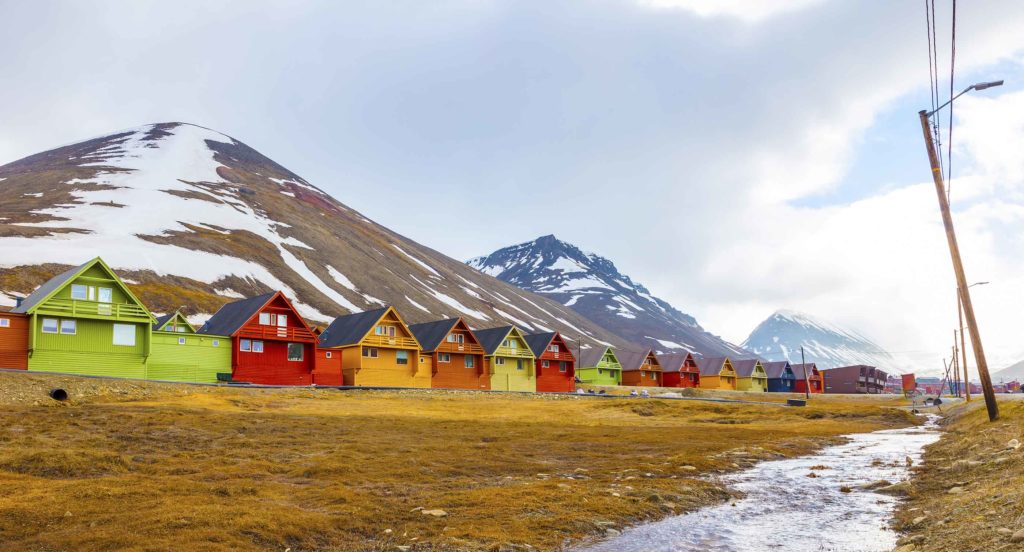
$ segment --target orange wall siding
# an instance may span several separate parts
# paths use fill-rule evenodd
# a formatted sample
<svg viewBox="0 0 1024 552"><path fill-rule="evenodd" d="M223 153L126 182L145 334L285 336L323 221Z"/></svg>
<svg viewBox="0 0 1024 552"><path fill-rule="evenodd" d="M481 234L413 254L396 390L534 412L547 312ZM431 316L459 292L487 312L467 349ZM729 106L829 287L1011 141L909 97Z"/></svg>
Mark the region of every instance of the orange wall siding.
<svg viewBox="0 0 1024 552"><path fill-rule="evenodd" d="M423 354L429 360L425 366L432 372L431 387L436 388L490 390L490 377L485 366L483 355L467 355L472 357L474 362L474 368L465 368L466 353L450 353L450 362L440 362L437 353L431 355Z"/></svg>
<svg viewBox="0 0 1024 552"><path fill-rule="evenodd" d="M28 334L29 320L26 316L8 313L0 313L0 319L7 320L8 327L0 327L0 368L11 369L27 369L28 359Z"/></svg>
<svg viewBox="0 0 1024 552"><path fill-rule="evenodd" d="M339 350L335 350L317 349L315 365L313 373L313 384L324 386L343 386L342 361L343 351Z"/></svg>
<svg viewBox="0 0 1024 552"><path fill-rule="evenodd" d="M643 386L656 387L661 385L661 373L657 371L635 370L637 371L623 371L622 376L622 386Z"/></svg>

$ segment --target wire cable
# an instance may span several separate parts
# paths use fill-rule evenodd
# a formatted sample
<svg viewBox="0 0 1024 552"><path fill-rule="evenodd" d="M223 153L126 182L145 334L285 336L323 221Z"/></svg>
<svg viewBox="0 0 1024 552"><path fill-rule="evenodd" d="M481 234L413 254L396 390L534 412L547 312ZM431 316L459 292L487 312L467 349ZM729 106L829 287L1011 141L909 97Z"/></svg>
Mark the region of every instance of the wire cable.
<svg viewBox="0 0 1024 552"><path fill-rule="evenodd" d="M951 202L952 164L951 156L952 152L953 112L953 105L955 66L956 44L956 0L952 0L951 46L950 73L949 93L950 97L947 148L946 180L947 190L947 202Z"/></svg>

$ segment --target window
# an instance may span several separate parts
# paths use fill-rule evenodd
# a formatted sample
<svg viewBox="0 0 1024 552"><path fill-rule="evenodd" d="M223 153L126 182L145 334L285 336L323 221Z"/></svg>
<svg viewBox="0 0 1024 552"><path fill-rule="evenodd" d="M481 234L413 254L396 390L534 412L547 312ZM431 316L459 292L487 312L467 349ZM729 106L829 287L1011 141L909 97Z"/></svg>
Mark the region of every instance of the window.
<svg viewBox="0 0 1024 552"><path fill-rule="evenodd" d="M517 370L523 370L523 360L521 359L517 359Z"/></svg>
<svg viewBox="0 0 1024 552"><path fill-rule="evenodd" d="M549 361L547 360L543 360L542 363L542 368L549 368Z"/></svg>
<svg viewBox="0 0 1024 552"><path fill-rule="evenodd" d="M220 342L216 339L215 339L213 340L212 341L212 346L215 347L219 347Z"/></svg>
<svg viewBox="0 0 1024 552"><path fill-rule="evenodd" d="M181 333L185 333L189 330L186 327L182 326L177 326L175 329L176 332Z"/></svg>
<svg viewBox="0 0 1024 552"><path fill-rule="evenodd" d="M58 319L48 318L44 318L42 322L42 333L50 333L54 334L58 333L58 329L59 323Z"/></svg>
<svg viewBox="0 0 1024 552"><path fill-rule="evenodd" d="M495 360L495 365L504 365L505 363L505 359L501 357L497 357L493 360Z"/></svg>
<svg viewBox="0 0 1024 552"><path fill-rule="evenodd" d="M5 328L10 327L10 319L6 318L0 318L0 327L4 327Z"/></svg>
<svg viewBox="0 0 1024 552"><path fill-rule="evenodd" d="M64 319L60 321L60 333L62 334L75 335L77 332L77 327L76 320Z"/></svg>
<svg viewBox="0 0 1024 552"><path fill-rule="evenodd" d="M559 346L556 344L551 344L553 345L549 345L548 350L550 352L556 353L560 352Z"/></svg>
<svg viewBox="0 0 1024 552"><path fill-rule="evenodd" d="M598 369L598 375L603 375L603 369Z"/></svg>
<svg viewBox="0 0 1024 552"><path fill-rule="evenodd" d="M400 350L396 352L396 364L404 365L408 364L408 351Z"/></svg>
<svg viewBox="0 0 1024 552"><path fill-rule="evenodd" d="M438 355L438 359L439 363L450 363L451 357L449 353L439 353Z"/></svg>
<svg viewBox="0 0 1024 552"><path fill-rule="evenodd" d="M287 315L285 314L279 314L277 315L276 316L276 325L280 327L287 327Z"/></svg>
<svg viewBox="0 0 1024 552"><path fill-rule="evenodd" d="M300 343L288 343L287 347L288 361L292 361L299 362L304 360L304 345Z"/></svg>
<svg viewBox="0 0 1024 552"><path fill-rule="evenodd" d="M509 340L509 344L508 347L512 349L516 349L518 344L518 342L514 340Z"/></svg>
<svg viewBox="0 0 1024 552"><path fill-rule="evenodd" d="M84 285L77 284L73 284L71 288L71 298L77 300L88 300L88 286Z"/></svg>
<svg viewBox="0 0 1024 552"><path fill-rule="evenodd" d="M252 352L252 344L251 340L247 339L241 339L239 342L239 350L243 352Z"/></svg>
<svg viewBox="0 0 1024 552"><path fill-rule="evenodd" d="M459 333L452 333L447 336L447 342L453 343L464 344L464 340L465 336Z"/></svg>
<svg viewBox="0 0 1024 552"><path fill-rule="evenodd" d="M271 314L262 312L259 315L259 325L272 325L271 318Z"/></svg>
<svg viewBox="0 0 1024 552"><path fill-rule="evenodd" d="M325 358L327 359L331 359L332 357L332 352L330 351L326 351L325 354Z"/></svg>
<svg viewBox="0 0 1024 552"><path fill-rule="evenodd" d="M112 288L99 288L98 301L104 303L112 303Z"/></svg>
<svg viewBox="0 0 1024 552"><path fill-rule="evenodd" d="M396 337L396 327L387 325L378 325L375 329L375 334L381 336Z"/></svg>
<svg viewBox="0 0 1024 552"><path fill-rule="evenodd" d="M113 324L113 344L121 346L135 346L136 342L136 327L132 324Z"/></svg>
<svg viewBox="0 0 1024 552"><path fill-rule="evenodd" d="M264 342L260 340L252 340L252 352L257 353L264 353Z"/></svg>
<svg viewBox="0 0 1024 552"><path fill-rule="evenodd" d="M178 344L181 345L185 345L186 343L186 338L184 337L179 337L178 340Z"/></svg>
<svg viewBox="0 0 1024 552"><path fill-rule="evenodd" d="M559 365L559 371L563 373L567 372L568 364L568 362L562 361Z"/></svg>
<svg viewBox="0 0 1024 552"><path fill-rule="evenodd" d="M466 368L475 368L475 362L474 357L470 356L466 355L468 356L464 356L464 364Z"/></svg>
<svg viewBox="0 0 1024 552"><path fill-rule="evenodd" d="M370 347L363 347L362 352L362 356L365 358L378 358L378 349Z"/></svg>

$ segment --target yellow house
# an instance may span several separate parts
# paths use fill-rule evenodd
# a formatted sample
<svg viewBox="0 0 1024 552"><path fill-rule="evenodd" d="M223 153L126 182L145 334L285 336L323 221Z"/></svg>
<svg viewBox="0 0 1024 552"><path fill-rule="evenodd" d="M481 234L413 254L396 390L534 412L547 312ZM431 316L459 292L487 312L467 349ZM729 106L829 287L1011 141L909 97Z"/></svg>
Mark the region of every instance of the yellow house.
<svg viewBox="0 0 1024 552"><path fill-rule="evenodd" d="M491 390L536 392L536 383L535 358L523 334L515 327L510 325L489 329L473 331L484 350L486 364L491 374Z"/></svg>
<svg viewBox="0 0 1024 552"><path fill-rule="evenodd" d="M760 392L767 392L767 374L760 360L754 359L742 359L731 362L736 375L736 389L741 391Z"/></svg>
<svg viewBox="0 0 1024 552"><path fill-rule="evenodd" d="M389 307L338 317L328 327L319 337L319 348L340 352L344 386L374 386L431 388L431 372L429 364L421 355L421 346L394 308Z"/></svg>
<svg viewBox="0 0 1024 552"><path fill-rule="evenodd" d="M701 357L696 359L697 364L700 371L700 389L715 389L736 390L736 373L730 360L726 357L712 358L707 358Z"/></svg>

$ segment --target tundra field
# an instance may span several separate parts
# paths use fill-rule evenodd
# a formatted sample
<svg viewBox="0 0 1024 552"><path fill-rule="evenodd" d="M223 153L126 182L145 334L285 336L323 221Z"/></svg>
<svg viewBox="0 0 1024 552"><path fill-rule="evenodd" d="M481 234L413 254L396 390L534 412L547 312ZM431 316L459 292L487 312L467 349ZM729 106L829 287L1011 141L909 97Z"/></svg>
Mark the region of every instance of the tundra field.
<svg viewBox="0 0 1024 552"><path fill-rule="evenodd" d="M694 401L435 391L341 391L330 389L264 389L197 386L0 372L0 550L447 550L556 550L635 524L726 500L730 493L703 476L747 466L762 459L805 454L848 433L904 426L916 423L895 398L814 396L807 408ZM46 395L53 386L67 389L71 399L58 403ZM756 400L784 401L778 394L757 394Z"/></svg>

